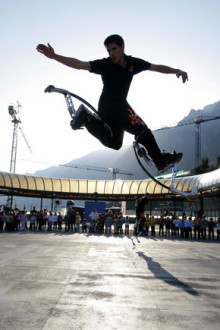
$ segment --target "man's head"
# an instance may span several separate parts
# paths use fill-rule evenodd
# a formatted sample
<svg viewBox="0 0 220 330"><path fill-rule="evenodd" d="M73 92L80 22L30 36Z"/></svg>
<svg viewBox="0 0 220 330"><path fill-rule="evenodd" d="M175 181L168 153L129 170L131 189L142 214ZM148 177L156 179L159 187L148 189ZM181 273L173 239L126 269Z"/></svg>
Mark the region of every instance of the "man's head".
<svg viewBox="0 0 220 330"><path fill-rule="evenodd" d="M120 47L124 45L124 41L122 37L116 34L112 35L111 35L106 38L104 42L104 45L107 47L110 43L114 43L118 46Z"/></svg>
<svg viewBox="0 0 220 330"><path fill-rule="evenodd" d="M122 37L118 35L111 35L105 39L104 44L111 59L115 64L118 64L124 66L124 41Z"/></svg>

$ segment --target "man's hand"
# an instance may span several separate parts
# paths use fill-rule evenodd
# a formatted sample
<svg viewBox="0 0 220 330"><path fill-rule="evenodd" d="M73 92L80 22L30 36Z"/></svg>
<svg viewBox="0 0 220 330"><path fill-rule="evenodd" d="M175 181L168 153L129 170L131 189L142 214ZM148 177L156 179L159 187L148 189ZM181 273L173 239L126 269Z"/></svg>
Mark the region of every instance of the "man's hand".
<svg viewBox="0 0 220 330"><path fill-rule="evenodd" d="M176 75L178 79L181 75L183 83L186 83L184 82L188 81L188 76L186 72L179 70L178 70L176 74Z"/></svg>
<svg viewBox="0 0 220 330"><path fill-rule="evenodd" d="M47 46L43 44L40 44L36 47L37 51L43 54L49 58L52 58L50 59L54 58L55 53L54 50L48 42Z"/></svg>
<svg viewBox="0 0 220 330"><path fill-rule="evenodd" d="M183 70L175 69L173 68L168 66L162 65L153 64L151 63L150 69L148 70L153 71L159 72L165 74L176 74L176 75L178 79L181 75L182 79L183 83L184 83L188 80L188 76L186 72L182 71Z"/></svg>

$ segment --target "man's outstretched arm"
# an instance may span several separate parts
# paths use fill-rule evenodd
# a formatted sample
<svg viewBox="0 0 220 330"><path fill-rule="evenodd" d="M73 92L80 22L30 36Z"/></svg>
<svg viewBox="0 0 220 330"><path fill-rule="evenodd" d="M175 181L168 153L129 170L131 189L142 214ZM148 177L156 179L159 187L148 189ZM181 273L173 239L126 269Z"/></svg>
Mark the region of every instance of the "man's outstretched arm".
<svg viewBox="0 0 220 330"><path fill-rule="evenodd" d="M178 79L181 75L183 83L185 83L188 79L188 77L187 72L181 71L183 70L176 69L163 65L161 65L151 64L150 71L155 71L160 73L169 74L176 74L176 75Z"/></svg>
<svg viewBox="0 0 220 330"><path fill-rule="evenodd" d="M41 44L40 44L36 47L37 51L41 53L47 57L55 60L58 62L75 69L81 69L90 71L91 67L90 62L82 61L79 60L75 58L66 57L61 55L56 54L54 50L49 43L47 45Z"/></svg>

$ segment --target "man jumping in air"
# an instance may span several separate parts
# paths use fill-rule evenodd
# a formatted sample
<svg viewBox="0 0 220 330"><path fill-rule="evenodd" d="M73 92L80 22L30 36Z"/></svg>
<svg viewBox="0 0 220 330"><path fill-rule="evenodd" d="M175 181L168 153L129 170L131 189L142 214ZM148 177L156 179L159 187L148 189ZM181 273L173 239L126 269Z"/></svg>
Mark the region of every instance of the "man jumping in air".
<svg viewBox="0 0 220 330"><path fill-rule="evenodd" d="M122 37L118 35L111 35L105 39L104 44L109 55L108 58L101 59L88 62L56 54L54 50L50 45L38 44L37 50L49 58L75 69L79 69L88 70L89 72L101 75L103 83L103 89L99 101L98 109L99 117L95 116L83 105L80 106L70 124L74 130L79 129L83 126L104 145L107 147L117 150L121 148L123 141L124 131L134 135L137 142L143 145L159 170L161 171L182 158L182 153L161 153L159 148L151 131L140 117L133 110L126 100L130 85L134 75L146 70L154 71L166 74L175 74L177 78L182 77L183 84L187 81L188 77L186 72L166 66L153 64L141 59L126 55L124 51L125 47L124 41Z"/></svg>

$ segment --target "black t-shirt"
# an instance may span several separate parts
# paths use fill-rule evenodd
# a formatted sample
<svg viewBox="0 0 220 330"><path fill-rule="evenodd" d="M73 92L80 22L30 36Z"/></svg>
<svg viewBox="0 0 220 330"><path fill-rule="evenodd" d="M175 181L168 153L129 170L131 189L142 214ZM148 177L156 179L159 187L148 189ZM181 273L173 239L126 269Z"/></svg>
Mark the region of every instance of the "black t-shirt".
<svg viewBox="0 0 220 330"><path fill-rule="evenodd" d="M130 56L125 55L126 59L126 64L125 68L117 64L113 63L111 59L109 58L100 59L100 60L91 61L91 70L90 72L101 75L103 83L103 88L102 93L100 99L100 104L106 104L109 102L114 103L120 101L126 100L130 85L134 75L142 71L149 69L151 65L150 63L141 59Z"/></svg>

